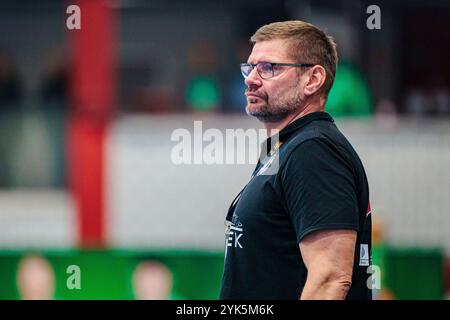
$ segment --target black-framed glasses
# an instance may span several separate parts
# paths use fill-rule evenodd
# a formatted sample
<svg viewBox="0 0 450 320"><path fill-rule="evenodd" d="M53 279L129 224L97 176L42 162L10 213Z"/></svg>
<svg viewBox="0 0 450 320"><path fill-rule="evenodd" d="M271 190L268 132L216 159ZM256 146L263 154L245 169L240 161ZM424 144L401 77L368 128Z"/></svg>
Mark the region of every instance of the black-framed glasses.
<svg viewBox="0 0 450 320"><path fill-rule="evenodd" d="M255 67L259 75L263 79L268 79L274 77L274 67L280 66L301 67L311 67L315 65L313 64L302 63L300 64L282 63L260 62L256 64L244 63L240 64L241 73L245 79L249 76L251 72Z"/></svg>

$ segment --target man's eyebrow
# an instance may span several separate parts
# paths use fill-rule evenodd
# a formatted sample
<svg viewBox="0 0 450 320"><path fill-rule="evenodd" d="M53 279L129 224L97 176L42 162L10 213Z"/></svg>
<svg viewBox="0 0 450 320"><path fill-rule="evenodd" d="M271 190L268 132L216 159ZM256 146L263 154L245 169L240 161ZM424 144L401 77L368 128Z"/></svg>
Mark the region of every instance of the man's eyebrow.
<svg viewBox="0 0 450 320"><path fill-rule="evenodd" d="M247 63L255 65L261 62L267 62L267 60L266 60L262 59L264 60L254 61L256 63L252 63L251 60L248 60Z"/></svg>
<svg viewBox="0 0 450 320"><path fill-rule="evenodd" d="M256 64L262 62L264 62L271 61L266 58L261 58L257 59L255 58L251 58L253 59L249 59L248 58L247 63L255 65Z"/></svg>
<svg viewBox="0 0 450 320"><path fill-rule="evenodd" d="M258 61L252 61L255 63L252 63L250 59L246 62L248 63L251 64L255 64L254 65L258 63L264 62L271 63L277 63L273 61L279 61L279 59L275 58L262 58L260 59L256 60Z"/></svg>

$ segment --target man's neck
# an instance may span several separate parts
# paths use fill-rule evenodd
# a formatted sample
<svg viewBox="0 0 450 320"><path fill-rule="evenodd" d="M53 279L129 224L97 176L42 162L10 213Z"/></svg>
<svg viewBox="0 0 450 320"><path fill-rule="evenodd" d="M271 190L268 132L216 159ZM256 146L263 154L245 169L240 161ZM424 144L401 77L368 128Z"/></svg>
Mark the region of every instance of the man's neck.
<svg viewBox="0 0 450 320"><path fill-rule="evenodd" d="M310 102L312 103L307 103L305 107L300 109L295 113L278 122L264 123L264 125L267 131L268 136L271 136L276 133L280 131L291 123L300 118L310 113L324 111L324 102L321 97L320 99Z"/></svg>

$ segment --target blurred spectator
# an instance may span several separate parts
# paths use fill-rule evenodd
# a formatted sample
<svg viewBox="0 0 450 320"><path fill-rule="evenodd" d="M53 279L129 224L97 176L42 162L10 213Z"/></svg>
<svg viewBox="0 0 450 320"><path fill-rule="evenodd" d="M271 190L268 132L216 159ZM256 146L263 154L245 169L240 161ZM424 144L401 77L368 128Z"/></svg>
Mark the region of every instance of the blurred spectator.
<svg viewBox="0 0 450 320"><path fill-rule="evenodd" d="M450 93L448 89L444 87L437 87L435 93L434 98L435 100L436 110L439 115L449 115L450 113Z"/></svg>
<svg viewBox="0 0 450 320"><path fill-rule="evenodd" d="M434 75L430 82L428 90L430 91L431 97L430 97L433 108L433 112L438 116L443 115L450 115L450 94L449 89L442 75Z"/></svg>
<svg viewBox="0 0 450 320"><path fill-rule="evenodd" d="M0 103L1 107L0 112L2 114L6 111L12 109L19 102L22 97L22 90L21 85L18 74L14 62L10 56L4 52L0 52Z"/></svg>
<svg viewBox="0 0 450 320"><path fill-rule="evenodd" d="M44 108L57 109L63 109L67 108L68 90L68 63L65 50L61 48L54 48L49 51L44 63L44 72L40 92L41 100L45 103Z"/></svg>
<svg viewBox="0 0 450 320"><path fill-rule="evenodd" d="M185 94L185 102L190 109L196 111L206 111L217 110L221 104L221 94L220 83L218 74L219 62L219 58L217 48L212 42L206 41L202 41L192 46L188 53L188 63L191 75L187 83Z"/></svg>
<svg viewBox="0 0 450 320"><path fill-rule="evenodd" d="M19 263L17 273L17 285L21 300L49 300L54 299L55 283L53 270L47 260L38 255L30 254L23 257Z"/></svg>
<svg viewBox="0 0 450 320"><path fill-rule="evenodd" d="M65 144L65 123L68 112L68 73L69 63L65 49L58 47L50 50L45 60L42 82L39 93L41 101L41 108L44 113L45 125L47 132L47 140L51 153L52 169L50 182L53 187L64 187L66 184L66 162L65 157L66 153Z"/></svg>
<svg viewBox="0 0 450 320"><path fill-rule="evenodd" d="M325 109L329 113L334 117L347 116L361 116L365 117L370 116L372 112L371 97L368 86L363 76L356 66L348 61L339 63L337 69L333 86L329 94Z"/></svg>
<svg viewBox="0 0 450 320"><path fill-rule="evenodd" d="M171 113L175 111L178 103L175 94L171 88L163 86L152 86L146 87L138 88L134 91L132 101L132 105L135 106L134 111L141 112L164 113Z"/></svg>
<svg viewBox="0 0 450 320"><path fill-rule="evenodd" d="M386 99L382 99L377 105L375 109L376 110L375 117L375 121L377 125L383 128L390 129L395 128L398 123L398 116L397 109L395 105L392 100Z"/></svg>
<svg viewBox="0 0 450 320"><path fill-rule="evenodd" d="M11 187L13 182L12 174L14 154L13 155L14 147L16 146L20 128L19 123L20 113L22 98L22 85L13 59L6 53L0 51L0 187Z"/></svg>
<svg viewBox="0 0 450 320"><path fill-rule="evenodd" d="M232 62L233 64L231 69L227 77L226 84L225 97L225 102L224 111L234 112L245 113L246 100L245 93L246 86L243 78L240 72L239 66L241 62L242 63L247 62L247 59L251 51L251 46L249 40L241 39L236 43L235 48L235 56Z"/></svg>
<svg viewBox="0 0 450 320"><path fill-rule="evenodd" d="M175 112L182 98L176 95L176 91L173 86L169 85L165 74L167 68L166 65L170 65L170 62L165 61L160 57L152 59L151 63L137 59L121 62L118 70L119 78L118 90L119 108L126 112L164 113L170 113Z"/></svg>
<svg viewBox="0 0 450 320"><path fill-rule="evenodd" d="M172 299L171 292L172 294L173 276L170 270L162 263L154 261L145 261L138 264L133 273L132 278L132 282L135 298L138 300L167 300Z"/></svg>
<svg viewBox="0 0 450 320"><path fill-rule="evenodd" d="M409 90L406 95L405 104L405 110L409 113L416 116L433 116L450 115L450 91L442 77L437 75L428 82L426 86L422 87L417 87Z"/></svg>
<svg viewBox="0 0 450 320"><path fill-rule="evenodd" d="M415 88L407 92L405 102L405 111L410 114L414 116L424 116L432 114L432 102L423 89L419 88Z"/></svg>

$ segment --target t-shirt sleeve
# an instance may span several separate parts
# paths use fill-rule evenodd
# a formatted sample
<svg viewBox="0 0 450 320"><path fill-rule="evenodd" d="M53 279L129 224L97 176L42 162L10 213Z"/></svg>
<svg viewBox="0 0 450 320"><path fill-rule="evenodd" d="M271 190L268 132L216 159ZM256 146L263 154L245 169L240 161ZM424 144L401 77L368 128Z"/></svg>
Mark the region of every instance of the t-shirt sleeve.
<svg viewBox="0 0 450 320"><path fill-rule="evenodd" d="M296 234L298 243L308 234L317 230L334 229L352 229L358 231L358 208L355 182L350 163L346 161L337 149L319 138L315 138L306 141L295 147L280 172L281 184L288 212L292 219Z"/></svg>

